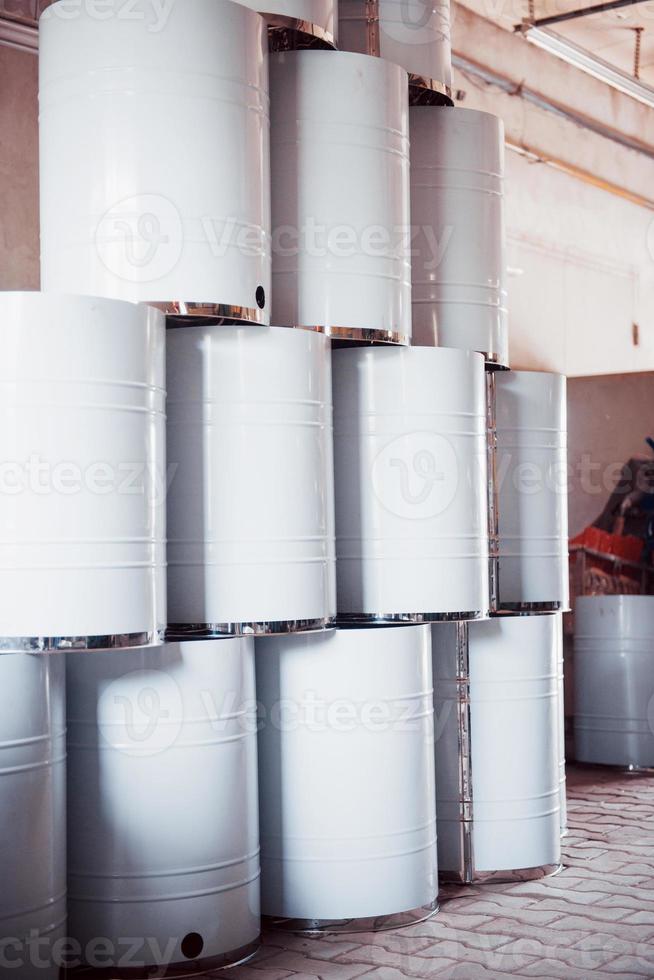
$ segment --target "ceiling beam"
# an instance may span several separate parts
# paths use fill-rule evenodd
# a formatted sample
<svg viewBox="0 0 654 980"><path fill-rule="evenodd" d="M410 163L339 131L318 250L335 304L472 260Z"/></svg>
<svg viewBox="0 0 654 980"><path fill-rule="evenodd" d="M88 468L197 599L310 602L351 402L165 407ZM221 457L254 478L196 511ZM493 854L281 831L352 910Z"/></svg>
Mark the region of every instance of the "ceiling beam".
<svg viewBox="0 0 654 980"><path fill-rule="evenodd" d="M652 205L652 161L654 154L654 110L543 50L527 43L523 37L488 20L454 0L452 4L452 39L455 88L465 91L463 105L497 114L504 120L507 143L537 159L648 208Z"/></svg>
<svg viewBox="0 0 654 980"><path fill-rule="evenodd" d="M522 22L514 27L514 31L523 31L526 26L533 26L542 27L605 12L626 7L634 6L641 3L647 2L647 0L607 0L607 2L592 5L584 8L580 8L570 11Z"/></svg>
<svg viewBox="0 0 654 980"><path fill-rule="evenodd" d="M518 85L507 77L480 65L461 55L454 53L452 57L452 65L469 75L475 75L485 82L496 86L511 95L516 95L542 109L560 116L601 136L628 148L644 154L654 161L654 146L624 133L591 116L570 109L565 105L557 103L522 83Z"/></svg>

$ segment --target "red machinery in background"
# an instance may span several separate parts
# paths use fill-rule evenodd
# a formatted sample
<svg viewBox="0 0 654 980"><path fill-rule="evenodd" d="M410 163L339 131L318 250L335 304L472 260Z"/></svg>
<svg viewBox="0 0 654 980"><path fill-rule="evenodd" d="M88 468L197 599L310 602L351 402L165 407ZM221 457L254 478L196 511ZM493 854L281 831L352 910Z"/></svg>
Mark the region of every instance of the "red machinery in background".
<svg viewBox="0 0 654 980"><path fill-rule="evenodd" d="M572 609L576 596L616 594L654 595L654 567L652 563L652 553L654 549L654 459L650 457L633 457L623 467L618 482L602 512L592 524L570 541L570 589ZM654 441L648 438L647 443L654 450ZM567 629L572 629L569 621Z"/></svg>

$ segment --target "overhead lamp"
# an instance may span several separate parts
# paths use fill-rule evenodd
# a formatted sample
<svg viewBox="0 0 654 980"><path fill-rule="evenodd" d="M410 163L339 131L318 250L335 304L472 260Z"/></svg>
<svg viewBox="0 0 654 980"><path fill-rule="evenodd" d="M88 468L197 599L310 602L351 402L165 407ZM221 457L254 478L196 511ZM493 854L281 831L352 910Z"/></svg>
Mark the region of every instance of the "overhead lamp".
<svg viewBox="0 0 654 980"><path fill-rule="evenodd" d="M527 23L521 26L521 31L526 40L544 50L614 88L654 109L654 88L646 84L591 53L586 49L570 41L545 27L531 26Z"/></svg>

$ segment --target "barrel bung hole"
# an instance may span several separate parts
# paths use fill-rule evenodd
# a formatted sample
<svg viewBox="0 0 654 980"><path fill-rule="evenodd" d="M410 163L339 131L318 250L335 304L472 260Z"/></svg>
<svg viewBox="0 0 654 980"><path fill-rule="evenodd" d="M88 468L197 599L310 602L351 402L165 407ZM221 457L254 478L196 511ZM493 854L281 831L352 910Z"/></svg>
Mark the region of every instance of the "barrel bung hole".
<svg viewBox="0 0 654 980"><path fill-rule="evenodd" d="M204 942L202 936L197 933L188 933L183 939L181 943L181 949L183 956L187 959L197 959L201 954L204 947Z"/></svg>

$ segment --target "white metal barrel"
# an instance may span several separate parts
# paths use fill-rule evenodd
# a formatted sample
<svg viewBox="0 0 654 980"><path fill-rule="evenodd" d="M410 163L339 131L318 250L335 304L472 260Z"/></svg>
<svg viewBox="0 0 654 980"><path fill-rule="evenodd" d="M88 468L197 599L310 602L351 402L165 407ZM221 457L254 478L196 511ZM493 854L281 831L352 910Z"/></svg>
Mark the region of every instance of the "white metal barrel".
<svg viewBox="0 0 654 980"><path fill-rule="evenodd" d="M566 767L565 722L565 697L564 674L564 650L562 614L556 614L557 623L555 627L557 643L557 679L558 701L559 737L559 778L560 800L560 823L562 836L568 832L567 816L567 790Z"/></svg>
<svg viewBox="0 0 654 980"><path fill-rule="evenodd" d="M567 610L569 598L567 503L567 434L566 379L560 375L538 372L511 371L498 373L496 377L497 467L499 503L499 576L498 588L500 609L537 610Z"/></svg>
<svg viewBox="0 0 654 980"><path fill-rule="evenodd" d="M451 63L450 8L449 0L345 0L339 0L339 47L344 50L379 56L404 68L409 74L410 82L441 97L439 100L451 105L452 68Z"/></svg>
<svg viewBox="0 0 654 980"><path fill-rule="evenodd" d="M413 343L463 348L482 352L490 364L508 366L508 325L504 201L504 128L500 117L484 112L459 108L434 112L432 107L412 107L410 113L411 163L411 207L413 236L412 271Z"/></svg>
<svg viewBox="0 0 654 980"><path fill-rule="evenodd" d="M321 627L335 615L331 362L328 338L316 332L278 328L263 330L250 326L186 326L169 328L167 335L168 391L168 455L171 480L168 492L168 573L169 623L186 632L270 632Z"/></svg>
<svg viewBox="0 0 654 980"><path fill-rule="evenodd" d="M340 629L307 636L268 637L256 640L258 698L261 708L259 739L259 778L262 858L262 912L291 927L362 929L387 928L426 916L436 907L437 879L432 741L432 691L429 626Z"/></svg>
<svg viewBox="0 0 654 980"><path fill-rule="evenodd" d="M497 468L496 388L495 379L496 371L488 370L485 375L486 381L486 430L487 452L487 474L488 488L487 492L489 559L489 606L492 613L497 612L498 606L499 537L499 502Z"/></svg>
<svg viewBox="0 0 654 980"><path fill-rule="evenodd" d="M0 658L0 949L1 974L21 980L57 980L62 962L62 944L66 930L66 760L65 659L63 653L50 656L16 654Z"/></svg>
<svg viewBox="0 0 654 980"><path fill-rule="evenodd" d="M42 287L47 291L71 292L156 303L168 312L228 317L268 324L270 304L269 125L267 34L262 17L245 7L225 0L200 0L155 4L147 0L103 0L101 12L92 4L54 3L40 19L40 179Z"/></svg>
<svg viewBox="0 0 654 980"><path fill-rule="evenodd" d="M155 309L117 301L37 293L0 293L0 413L6 424L0 428L0 594L0 652L141 645L156 642L166 623L165 568L165 318Z"/></svg>
<svg viewBox="0 0 654 980"><path fill-rule="evenodd" d="M580 762L618 766L636 769L654 767L654 596L611 595L582 597L575 601L574 674L575 709L574 728L576 760Z"/></svg>
<svg viewBox="0 0 654 980"><path fill-rule="evenodd" d="M112 978L129 966L137 976L151 976L153 967L170 969L165 976L178 976L242 960L256 950L259 934L259 864L255 676L252 638L224 638L215 640L173 642L142 652L68 656L68 739L69 929L88 967L103 967Z"/></svg>
<svg viewBox="0 0 654 980"><path fill-rule="evenodd" d="M260 12L272 30L279 29L294 32L302 45L334 46L338 26L336 14L336 7L338 0L237 0L250 8Z"/></svg>
<svg viewBox="0 0 654 980"><path fill-rule="evenodd" d="M485 386L483 357L475 353L435 348L347 347L333 352L337 579L337 608L340 617L378 621L402 619L477 618L489 611Z"/></svg>
<svg viewBox="0 0 654 980"><path fill-rule="evenodd" d="M446 875L467 882L494 878L532 877L557 870L560 859L560 812L558 770L557 655L556 616L504 617L468 624L437 624L432 627L434 685L436 786L440 871Z"/></svg>
<svg viewBox="0 0 654 980"><path fill-rule="evenodd" d="M273 323L319 328L335 337L358 340L371 339L408 343L411 335L411 277L408 235L410 218L409 209L408 104L406 73L396 65L363 55L323 51L295 51L271 56L271 137L273 257Z"/></svg>

